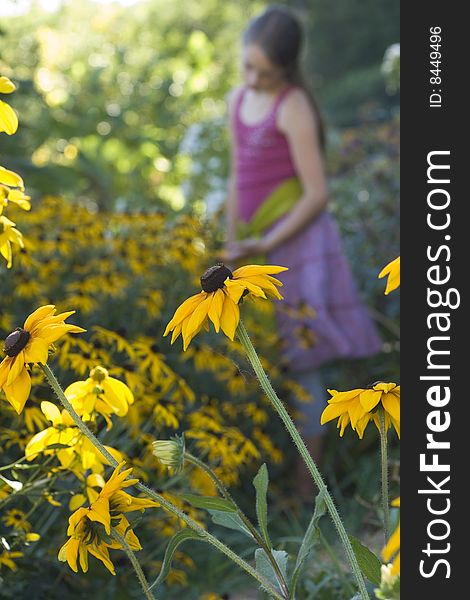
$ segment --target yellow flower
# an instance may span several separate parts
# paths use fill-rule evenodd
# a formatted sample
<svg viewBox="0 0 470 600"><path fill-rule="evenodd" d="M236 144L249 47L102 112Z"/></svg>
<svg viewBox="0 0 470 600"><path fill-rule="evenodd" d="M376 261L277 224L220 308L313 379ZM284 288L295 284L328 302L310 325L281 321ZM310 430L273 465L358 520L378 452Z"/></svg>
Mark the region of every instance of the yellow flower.
<svg viewBox="0 0 470 600"><path fill-rule="evenodd" d="M70 516L67 533L71 538L60 548L58 557L60 561L67 561L72 570L78 571L78 562L85 573L88 569L88 552L102 561L111 573L115 575L114 566L109 556L109 548L118 549L122 548L118 542L109 538L112 528L125 538L132 550L138 550L142 548L126 517L122 513L158 506L158 503L146 498L135 498L122 490L137 483L138 479L126 479L132 471L132 467L121 472L124 462L121 462L115 469L109 480L105 483L95 500L88 508L81 507ZM100 484L98 479L94 482Z"/></svg>
<svg viewBox="0 0 470 600"><path fill-rule="evenodd" d="M99 473L104 470L103 463L107 464L106 460L87 437L76 427L71 417L65 409L61 412L56 405L48 401L42 401L41 409L47 419L52 422L52 426L47 428L33 436L25 448L25 457L30 461L35 459L40 452L46 455L56 455L62 467L80 473L89 469ZM105 446L117 460L122 460L122 455L113 448Z"/></svg>
<svg viewBox="0 0 470 600"><path fill-rule="evenodd" d="M1 519L5 525L25 532L29 532L32 528L30 523L26 519L26 515L23 511L16 509L10 509Z"/></svg>
<svg viewBox="0 0 470 600"><path fill-rule="evenodd" d="M0 215L0 254L4 257L7 262L7 268L12 268L12 244L16 244L22 249L24 246L22 235L20 231L15 228L15 223L3 215Z"/></svg>
<svg viewBox="0 0 470 600"><path fill-rule="evenodd" d="M333 396L328 401L328 405L320 416L322 425L338 417L337 425L340 430L340 435L343 436L345 428L349 423L362 440L365 428L372 419L380 431L380 421L378 411L379 403L384 410L385 424L386 431L392 424L400 438L400 387L393 383L386 383L378 382L368 389L354 389L349 391L339 392L335 390L327 390Z"/></svg>
<svg viewBox="0 0 470 600"><path fill-rule="evenodd" d="M387 543L382 552L382 556L385 562L389 562L394 556L393 560L390 575L396 575L400 573L400 523L398 523L397 527L393 533L390 537ZM400 497L392 501L392 506L400 507Z"/></svg>
<svg viewBox="0 0 470 600"><path fill-rule="evenodd" d="M6 103L0 100L0 132L4 132L10 135L15 133L18 127L18 119L14 110ZM0 93L7 94L12 93L16 88L14 84L5 76L0 76Z"/></svg>
<svg viewBox="0 0 470 600"><path fill-rule="evenodd" d="M93 420L96 413L102 414L108 423L108 429L112 426L109 416L114 413L119 416L123 416L127 414L129 405L134 402L134 397L132 392L124 383L119 380L109 376L108 371L101 366L97 366L90 371L90 377L84 381L77 381L68 386L65 391L66 396L83 420Z"/></svg>
<svg viewBox="0 0 470 600"><path fill-rule="evenodd" d="M116 574L114 567L109 555L109 544L99 537L99 530L95 527L93 518L89 518L90 509L84 508L80 508L69 517L69 526L66 534L70 536L68 541L60 548L58 555L58 559L63 562L67 561L70 567L74 572L78 572L78 561L83 572L88 572L88 552L103 562L106 568L114 575Z"/></svg>
<svg viewBox="0 0 470 600"><path fill-rule="evenodd" d="M387 285L384 293L387 295L394 290L400 286L400 256L399 256L384 267L377 277L381 278L388 275Z"/></svg>
<svg viewBox="0 0 470 600"><path fill-rule="evenodd" d="M172 330L172 344L181 333L183 338L183 349L186 350L192 339L203 327L208 330L209 319L214 325L216 332L222 331L233 341L240 317L238 305L242 296L249 295L256 298L266 298L266 294L278 299L283 299L276 287L283 284L271 275L287 270L286 267L266 265L249 265L238 268L233 273L221 262L206 271L200 279L203 291L190 297L179 306L164 332L164 337Z"/></svg>
<svg viewBox="0 0 470 600"><path fill-rule="evenodd" d="M37 309L26 319L23 328L18 327L6 337L3 350L7 355L0 364L0 387L5 393L7 399L19 415L23 409L31 389L31 379L26 364L33 363L47 364L49 346L67 333L79 333L87 331L81 327L64 323L65 319L76 311L71 311L55 315L56 310L54 305L46 305Z"/></svg>

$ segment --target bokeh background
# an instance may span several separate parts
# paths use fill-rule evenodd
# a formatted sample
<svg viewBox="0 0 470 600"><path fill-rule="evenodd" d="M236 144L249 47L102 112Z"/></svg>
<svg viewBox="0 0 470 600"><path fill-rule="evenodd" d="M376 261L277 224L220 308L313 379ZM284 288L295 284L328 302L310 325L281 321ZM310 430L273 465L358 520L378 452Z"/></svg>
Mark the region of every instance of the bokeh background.
<svg viewBox="0 0 470 600"><path fill-rule="evenodd" d="M161 334L178 303L198 289L198 279L223 244L223 212L228 166L225 94L239 82L240 36L248 20L267 5L249 0L194 0L52 1L0 0L0 73L11 78L19 88L8 100L21 117L18 133L0 138L2 164L22 175L33 204L30 214L17 209L9 214L25 236L26 250L15 255L12 271L0 264L0 334L4 337L41 303L55 303L60 310L77 309L74 322L86 328L88 334L60 345L56 364L64 385L86 375L98 362L131 385L137 399L128 416L101 435L106 443L123 449L130 462L162 490L188 486L201 493L211 493L210 486L195 474L171 479L153 463L150 441L185 430L192 450L207 457L250 513L253 505L252 478L262 461L267 461L272 480L271 504L272 526L281 544L298 543L305 510L291 503L289 471L293 457L286 448L287 434L271 416L238 347L210 333L199 337L185 354ZM363 387L377 380L399 381L399 293L385 297L377 273L399 253L399 4L391 0L335 0L302 0L281 3L295 9L306 27L304 66L307 81L318 98L327 126L327 165L334 213L362 295L379 326L384 341L382 353L366 361L338 361L326 369L326 386L339 390ZM68 497L80 484L58 475L10 501L25 513L42 540L24 549L16 571L1 567L1 598L63 598L64 591L72 597L128 598L121 583L133 577L124 560L115 579L98 564L85 576L76 576L56 559L56 551L65 539ZM328 430L324 470L348 527L377 544L380 502L377 433L370 426L362 442L349 430L341 441L333 424ZM214 553L188 553L180 553L164 598L219 598L247 584L242 575ZM1 465L18 461L30 436L48 425L39 409L40 401L52 398L38 374L31 401L29 421L18 417L1 401ZM271 310L247 314L247 322L273 381L286 397L293 389L279 365ZM167 538L178 524L157 514L141 526L149 577L158 570ZM302 597L347 598L348 589L330 556L314 570ZM392 494L398 490L398 448L392 443ZM4 476L25 482L31 473L15 468ZM38 474L49 468L37 461ZM48 495L61 504L47 502Z"/></svg>

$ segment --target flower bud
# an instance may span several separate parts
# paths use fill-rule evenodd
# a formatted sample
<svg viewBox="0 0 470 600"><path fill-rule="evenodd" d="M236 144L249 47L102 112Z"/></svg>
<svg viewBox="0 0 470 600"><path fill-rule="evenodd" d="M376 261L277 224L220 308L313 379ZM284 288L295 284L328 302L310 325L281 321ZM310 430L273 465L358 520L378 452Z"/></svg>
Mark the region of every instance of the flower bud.
<svg viewBox="0 0 470 600"><path fill-rule="evenodd" d="M157 440L152 443L153 449L153 453L162 464L173 469L176 474L182 470L184 462L185 444L184 435L171 437L170 440Z"/></svg>

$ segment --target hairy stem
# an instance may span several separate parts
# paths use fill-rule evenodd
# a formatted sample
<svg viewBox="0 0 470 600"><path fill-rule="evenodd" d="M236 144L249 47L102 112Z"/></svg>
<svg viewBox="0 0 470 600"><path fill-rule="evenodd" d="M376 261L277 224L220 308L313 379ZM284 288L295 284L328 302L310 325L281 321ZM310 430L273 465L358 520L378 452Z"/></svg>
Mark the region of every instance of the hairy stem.
<svg viewBox="0 0 470 600"><path fill-rule="evenodd" d="M236 332L245 350L261 386L279 415L304 461L319 491L323 492L326 505L342 542L363 600L370 600L366 589L364 580L350 541L332 498L315 463L309 453L305 444L286 409L274 390L263 368L242 321L240 319Z"/></svg>
<svg viewBox="0 0 470 600"><path fill-rule="evenodd" d="M381 468L382 490L382 506L383 510L384 532L385 543L387 543L389 536L389 507L388 474L388 463L387 440L387 434L385 426L385 419L384 410L381 405L379 408L380 434L381 448Z"/></svg>
<svg viewBox="0 0 470 600"><path fill-rule="evenodd" d="M112 528L111 533L112 537L121 545L124 551L128 557L134 569L138 579L142 587L145 597L149 600L155 600L155 598L149 587L149 585L143 572L139 562L134 553L125 539L125 537L119 534L116 530Z"/></svg>

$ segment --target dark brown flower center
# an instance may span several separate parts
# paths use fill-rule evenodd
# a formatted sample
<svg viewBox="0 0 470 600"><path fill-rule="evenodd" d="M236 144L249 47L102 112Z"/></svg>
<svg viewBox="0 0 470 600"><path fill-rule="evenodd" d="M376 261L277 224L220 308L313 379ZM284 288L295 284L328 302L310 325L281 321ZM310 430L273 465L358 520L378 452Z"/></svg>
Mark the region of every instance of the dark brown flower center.
<svg viewBox="0 0 470 600"><path fill-rule="evenodd" d="M22 328L18 327L13 332L9 334L5 340L3 350L10 357L18 355L24 348L28 342L30 338L30 333L26 330Z"/></svg>
<svg viewBox="0 0 470 600"><path fill-rule="evenodd" d="M218 263L211 267L201 276L200 280L202 288L205 292L213 292L219 289L223 288L224 281L228 278L233 278L232 272L222 263Z"/></svg>

